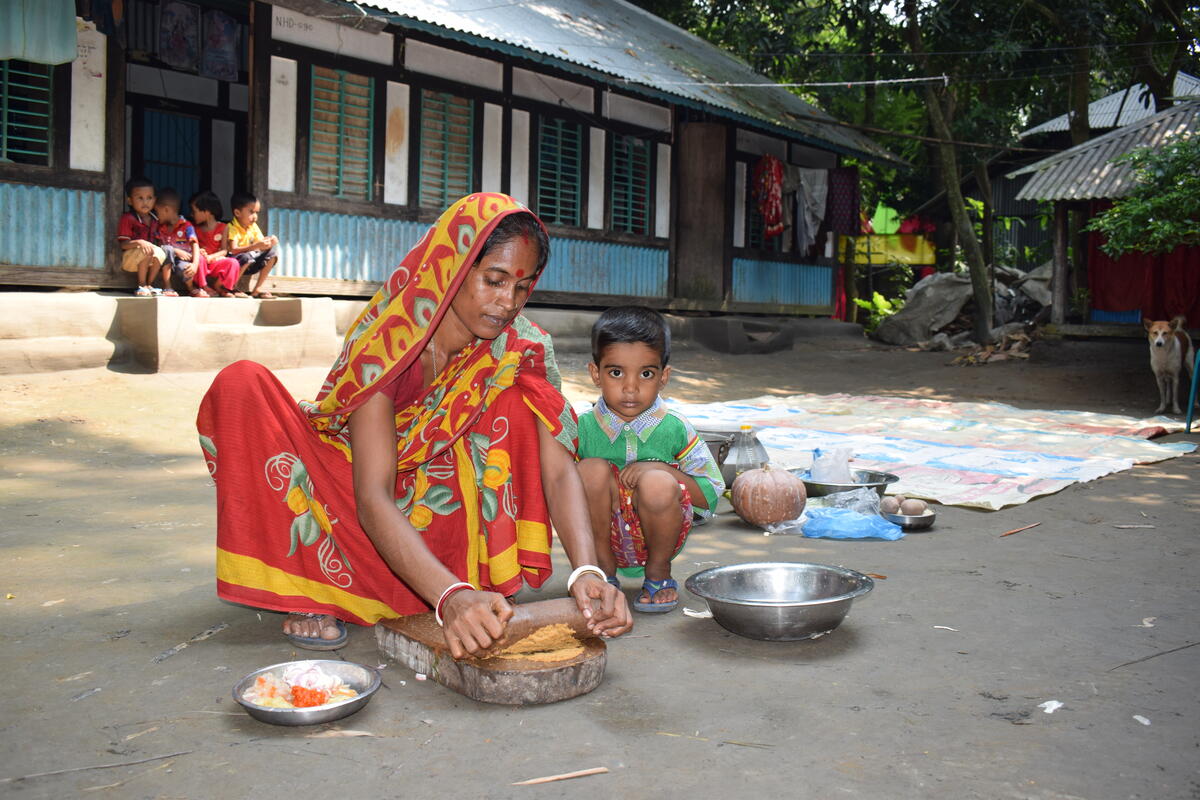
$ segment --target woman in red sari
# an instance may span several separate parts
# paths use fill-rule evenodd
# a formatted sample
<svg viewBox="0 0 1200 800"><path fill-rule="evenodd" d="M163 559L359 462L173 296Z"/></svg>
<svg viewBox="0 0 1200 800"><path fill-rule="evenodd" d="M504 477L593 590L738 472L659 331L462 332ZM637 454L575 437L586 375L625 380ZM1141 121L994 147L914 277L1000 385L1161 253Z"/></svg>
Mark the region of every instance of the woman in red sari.
<svg viewBox="0 0 1200 800"><path fill-rule="evenodd" d="M597 635L620 635L633 625L624 597L597 567L582 485L574 468L575 418L561 391L549 335L519 314L548 258L548 239L541 222L512 197L480 193L453 203L408 255L358 317L315 402L297 404L268 370L252 362L237 362L220 373L202 402L196 426L218 497L217 583L221 599L289 614L283 630L297 647L333 650L346 642L345 621L366 625L387 618L435 610L454 657L480 652L500 636L512 613L508 599L526 583L537 588L550 576L551 521L574 569L567 587Z"/></svg>

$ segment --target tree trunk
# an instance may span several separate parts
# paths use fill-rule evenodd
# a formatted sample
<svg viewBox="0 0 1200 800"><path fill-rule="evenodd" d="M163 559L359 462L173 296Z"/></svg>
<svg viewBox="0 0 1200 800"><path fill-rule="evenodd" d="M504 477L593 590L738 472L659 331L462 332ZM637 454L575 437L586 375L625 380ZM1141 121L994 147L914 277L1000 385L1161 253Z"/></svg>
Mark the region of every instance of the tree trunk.
<svg viewBox="0 0 1200 800"><path fill-rule="evenodd" d="M967 213L959 181L959 167L951 130L936 90L928 83L924 89L926 109L934 136L940 140L935 146L941 180L957 235L965 253L972 285L975 308L974 327L975 338L981 343L990 343L993 314L993 298L982 250ZM917 57L925 74L930 73L917 21L916 0L905 0L904 4L910 48ZM952 94L947 100L952 104Z"/></svg>
<svg viewBox="0 0 1200 800"><path fill-rule="evenodd" d="M979 161L972 166L976 182L979 188L983 204L982 225L982 250L985 263L990 266L994 266L996 257L995 240L995 214L992 199L992 187L986 161Z"/></svg>

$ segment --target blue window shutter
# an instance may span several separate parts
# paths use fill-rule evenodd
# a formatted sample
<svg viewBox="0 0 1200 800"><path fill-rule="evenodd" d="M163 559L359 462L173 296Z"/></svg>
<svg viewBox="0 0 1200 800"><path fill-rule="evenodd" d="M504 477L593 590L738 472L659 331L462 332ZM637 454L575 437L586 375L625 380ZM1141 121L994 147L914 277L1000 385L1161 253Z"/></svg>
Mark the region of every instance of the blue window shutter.
<svg viewBox="0 0 1200 800"><path fill-rule="evenodd" d="M372 199L373 174L374 94L373 79L344 71L314 66L312 72L309 151L309 192L367 201Z"/></svg>
<svg viewBox="0 0 1200 800"><path fill-rule="evenodd" d="M551 117L544 117L540 120L539 131L536 199L538 213L544 222L579 227L581 223L583 166L583 125Z"/></svg>
<svg viewBox="0 0 1200 800"><path fill-rule="evenodd" d="M46 166L50 165L50 155L52 128L51 102L52 96L52 66L16 60L1 60L0 65L0 161Z"/></svg>
<svg viewBox="0 0 1200 800"><path fill-rule="evenodd" d="M473 101L447 93L423 90L421 101L421 117L419 169L419 206L442 210L456 200L472 192L475 160L475 110Z"/></svg>

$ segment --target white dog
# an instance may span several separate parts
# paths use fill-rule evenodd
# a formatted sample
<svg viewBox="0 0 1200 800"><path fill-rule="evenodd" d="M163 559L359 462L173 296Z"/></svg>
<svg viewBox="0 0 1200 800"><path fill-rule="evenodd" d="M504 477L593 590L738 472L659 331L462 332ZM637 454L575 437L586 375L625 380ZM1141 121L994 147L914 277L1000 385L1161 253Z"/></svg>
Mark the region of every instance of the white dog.
<svg viewBox="0 0 1200 800"><path fill-rule="evenodd" d="M1186 372L1188 379L1182 385L1185 391L1189 388L1194 361L1193 341L1184 329L1186 319L1182 316L1177 316L1169 321L1156 321L1143 318L1143 324L1147 332L1149 344L1151 367L1156 379L1161 400L1155 413L1163 413L1169 405L1173 414L1182 414L1177 399L1181 372Z"/></svg>

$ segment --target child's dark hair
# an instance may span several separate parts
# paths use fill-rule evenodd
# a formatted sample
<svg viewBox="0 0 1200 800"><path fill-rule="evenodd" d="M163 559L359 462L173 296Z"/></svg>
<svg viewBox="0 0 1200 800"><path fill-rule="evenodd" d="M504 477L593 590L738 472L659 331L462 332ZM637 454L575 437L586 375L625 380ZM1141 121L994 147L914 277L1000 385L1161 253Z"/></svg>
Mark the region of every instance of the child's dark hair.
<svg viewBox="0 0 1200 800"><path fill-rule="evenodd" d="M621 306L608 309L597 319L592 328L592 352L594 364L600 365L603 352L609 345L624 343L643 343L661 355L661 365L665 367L669 361L671 346L670 330L665 318L658 311L642 306Z"/></svg>
<svg viewBox="0 0 1200 800"><path fill-rule="evenodd" d="M212 215L214 220L219 220L223 215L223 208L217 195L212 190L201 190L193 195L189 200L189 206L193 206L197 209L208 213Z"/></svg>
<svg viewBox="0 0 1200 800"><path fill-rule="evenodd" d="M137 188L149 188L154 189L154 183L144 176L135 176L126 181L124 188L126 197L129 197Z"/></svg>
<svg viewBox="0 0 1200 800"><path fill-rule="evenodd" d="M485 241L479 252L476 264L483 259L490 250L519 237L528 238L532 237L537 243L539 250L538 260L534 274L538 276L544 268L550 253L548 235L539 220L531 213L526 210L505 216L496 226Z"/></svg>
<svg viewBox="0 0 1200 800"><path fill-rule="evenodd" d="M177 213L181 212L181 198L178 191L171 187L167 187L160 190L156 193L156 205L166 205L174 208Z"/></svg>
<svg viewBox="0 0 1200 800"><path fill-rule="evenodd" d="M258 202L258 198L254 195L248 192L236 192L231 195L230 201L231 211L233 211Z"/></svg>

